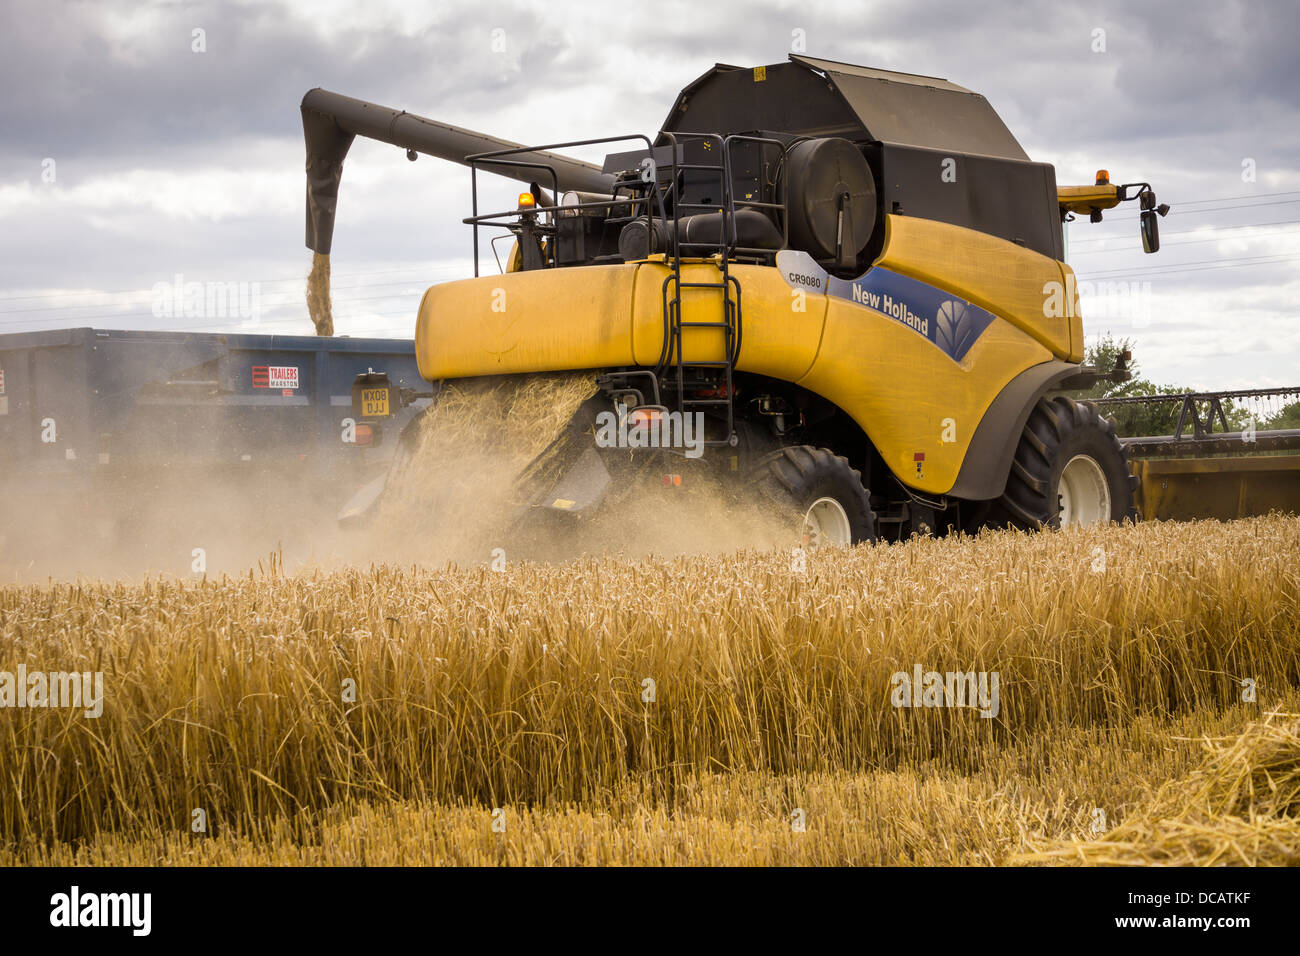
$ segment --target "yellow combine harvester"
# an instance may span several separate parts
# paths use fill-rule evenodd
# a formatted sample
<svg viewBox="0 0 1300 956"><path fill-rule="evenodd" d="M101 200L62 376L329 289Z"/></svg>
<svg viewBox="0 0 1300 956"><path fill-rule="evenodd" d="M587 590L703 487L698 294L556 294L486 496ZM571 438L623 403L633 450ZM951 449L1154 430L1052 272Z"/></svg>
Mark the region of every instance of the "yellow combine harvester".
<svg viewBox="0 0 1300 956"><path fill-rule="evenodd" d="M1146 183L1057 187L1053 166L1031 161L984 97L944 80L791 55L789 62L753 69L719 65L682 90L659 134L526 147L317 89L302 100L308 172L307 245L328 255L344 156L357 134L462 163L472 170L475 277L429 287L419 307L415 343L421 373L428 381L597 369L593 394L563 438L565 469L525 488L531 508L579 514L606 506L640 480L701 469L742 480L802 518L809 543L845 544L998 524L1030 528L1133 518L1135 482L1112 423L1063 394L1090 384L1073 272L1063 260L1063 220L1138 199L1144 248L1158 250L1157 216L1166 213ZM515 210L481 215L476 191L479 172L494 172L528 184ZM375 373L354 388L359 415L376 421L411 397ZM478 275L479 233L493 227L514 239L503 274ZM619 147L598 167L553 151L597 144ZM375 486L344 511L356 517L382 490Z"/></svg>

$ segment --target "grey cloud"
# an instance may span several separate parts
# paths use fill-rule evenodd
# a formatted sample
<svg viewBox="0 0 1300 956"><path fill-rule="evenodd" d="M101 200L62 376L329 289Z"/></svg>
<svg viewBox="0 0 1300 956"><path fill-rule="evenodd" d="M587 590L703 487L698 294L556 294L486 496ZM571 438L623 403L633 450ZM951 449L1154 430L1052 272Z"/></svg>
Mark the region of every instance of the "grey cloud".
<svg viewBox="0 0 1300 956"><path fill-rule="evenodd" d="M157 22L132 41L114 41L112 26L139 4L9 1L0 13L0 186L39 182L39 157L56 156L64 185L139 170L181 171L210 166L256 174L301 169L300 97L318 85L510 138L537 141L655 130L680 87L719 62L753 65L784 60L795 28L805 31L811 55L949 78L985 94L1036 159L1057 163L1060 181L1082 182L1102 165L1126 179L1150 178L1164 199L1179 201L1300 189L1300 59L1293 51L1296 15L1289 3L1144 2L974 4L955 0L829 4L774 2L664 4L644 18L570 3L439 3L430 26L409 36L391 25L364 30L315 21L309 4L165 4L152 8ZM0 291L49 288L145 288L176 270L231 278L291 275L303 269L302 215L296 199L291 212L259 210L224 221L174 220L147 208L21 207L0 225ZM336 270L381 271L390 264L462 262L468 250L466 172L434 161L408 167L358 143L341 193ZM1215 244L1169 246L1157 257L1140 255L1134 221L1118 217L1074 236L1132 235L1116 253L1078 258L1080 277L1118 270L1146 270L1157 291L1199 296L1248 290L1254 308L1277 316L1294 311L1294 300L1279 290L1296 275L1295 262L1173 273L1160 271L1214 256ZM1177 207L1164 230L1300 218L1300 204L1191 216ZM1239 179L1241 159L1255 158L1261 180L1252 187ZM383 182L361 191L356 170L383 170ZM206 29L208 53L190 53L190 30ZM1091 30L1107 29L1107 53L1090 51ZM506 30L507 51L491 51L491 30ZM1214 316L1198 311L1185 318L1213 326Z"/></svg>

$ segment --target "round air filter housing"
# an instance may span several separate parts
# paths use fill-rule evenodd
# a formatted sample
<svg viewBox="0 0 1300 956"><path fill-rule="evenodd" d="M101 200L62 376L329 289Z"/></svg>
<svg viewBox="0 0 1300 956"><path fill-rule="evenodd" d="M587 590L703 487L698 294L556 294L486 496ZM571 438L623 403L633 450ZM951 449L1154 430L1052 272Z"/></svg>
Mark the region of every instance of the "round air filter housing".
<svg viewBox="0 0 1300 956"><path fill-rule="evenodd" d="M869 243L877 216L877 196L871 169L861 150L847 139L831 137L806 140L794 145L788 156L785 177L789 223L790 246L807 252L817 259L834 258L841 243L844 257L857 257ZM840 208L847 210L843 222L844 235L840 236Z"/></svg>

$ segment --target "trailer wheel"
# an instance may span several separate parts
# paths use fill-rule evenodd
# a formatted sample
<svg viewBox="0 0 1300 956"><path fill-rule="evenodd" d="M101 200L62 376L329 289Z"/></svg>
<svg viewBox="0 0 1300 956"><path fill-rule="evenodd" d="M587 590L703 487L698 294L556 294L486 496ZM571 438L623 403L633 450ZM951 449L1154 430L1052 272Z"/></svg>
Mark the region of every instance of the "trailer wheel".
<svg viewBox="0 0 1300 956"><path fill-rule="evenodd" d="M875 518L860 473L849 464L848 460L825 449L805 445L786 447L762 457L757 465L755 480L767 498L789 513L802 517L802 545L808 548L843 547L876 540Z"/></svg>
<svg viewBox="0 0 1300 956"><path fill-rule="evenodd" d="M1013 460L1004 495L993 505L994 523L1028 529L1138 520L1133 497L1139 480L1130 473L1127 451L1117 437L1114 419L1103 419L1094 408L1063 397L1039 400L1027 422Z"/></svg>

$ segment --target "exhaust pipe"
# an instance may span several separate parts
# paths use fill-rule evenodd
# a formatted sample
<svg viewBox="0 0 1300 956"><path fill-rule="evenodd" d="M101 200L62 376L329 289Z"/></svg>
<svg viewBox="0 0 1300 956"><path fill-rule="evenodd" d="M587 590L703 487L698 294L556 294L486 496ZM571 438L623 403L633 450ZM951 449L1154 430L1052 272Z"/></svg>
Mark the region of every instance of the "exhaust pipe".
<svg viewBox="0 0 1300 956"><path fill-rule="evenodd" d="M305 94L301 106L306 149L307 195L306 224L306 246L322 256L330 253L343 161L356 135L388 143L407 150L467 165L466 156L496 150L520 148L520 144L476 132L317 88ZM609 193L614 179L598 166L548 151L536 150L513 155L509 159L546 165L555 170L561 192L572 190ZM481 167L526 183L546 180L539 169L492 165L484 160Z"/></svg>

